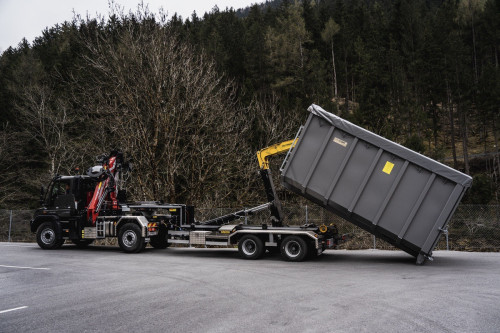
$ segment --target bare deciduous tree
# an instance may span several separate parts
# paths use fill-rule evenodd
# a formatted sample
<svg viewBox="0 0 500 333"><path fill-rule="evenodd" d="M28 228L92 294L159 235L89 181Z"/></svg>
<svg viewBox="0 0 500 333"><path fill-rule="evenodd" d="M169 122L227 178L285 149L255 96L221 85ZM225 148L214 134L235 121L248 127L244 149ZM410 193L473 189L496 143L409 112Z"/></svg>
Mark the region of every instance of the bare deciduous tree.
<svg viewBox="0 0 500 333"><path fill-rule="evenodd" d="M244 110L238 108L233 99L233 85L225 81L216 71L214 62L202 54L196 54L192 47L180 41L167 25L162 16L158 17L141 8L137 13L113 17L118 27L110 34L102 26L88 32L82 42L88 51L86 58L88 75L76 97L80 100L83 109L94 122L98 134L94 133L95 142L102 147L120 146L133 160L135 169L131 189L135 198L143 200L166 199L171 201L201 203L208 201L234 200L235 193L243 189L234 177L239 165L247 162L248 148L243 137L251 126L245 119ZM87 20L82 26L92 27L92 22Z"/></svg>
<svg viewBox="0 0 500 333"><path fill-rule="evenodd" d="M48 84L36 82L24 88L22 96L22 103L17 105L16 107L26 126L25 130L26 134L43 149L43 155L46 156L49 163L48 175L43 178L61 173L70 173L75 166L81 165L83 156L79 150L81 135L73 130L77 120L76 116L68 106L68 104L64 99L54 97L54 90Z"/></svg>

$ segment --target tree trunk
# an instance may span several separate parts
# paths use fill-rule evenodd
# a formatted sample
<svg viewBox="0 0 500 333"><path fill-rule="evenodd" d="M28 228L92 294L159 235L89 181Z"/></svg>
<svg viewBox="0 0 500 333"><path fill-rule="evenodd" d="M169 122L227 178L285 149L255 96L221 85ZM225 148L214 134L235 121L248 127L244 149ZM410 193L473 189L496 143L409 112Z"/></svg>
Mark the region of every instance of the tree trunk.
<svg viewBox="0 0 500 333"><path fill-rule="evenodd" d="M498 53L496 45L494 48L495 62L495 68L497 68L497 70L499 66Z"/></svg>
<svg viewBox="0 0 500 333"><path fill-rule="evenodd" d="M468 153L467 145L468 145L467 121L466 111L462 110L462 95L460 89L459 73L457 65L455 68L456 82L458 90L457 112L459 116L460 122L460 130L462 138L464 165L465 173L468 174L470 173Z"/></svg>
<svg viewBox="0 0 500 333"><path fill-rule="evenodd" d="M473 62L474 78L474 82L477 87L478 81L478 74L477 63L476 44L475 32L474 21L474 12L475 11L471 10L471 23L472 31L473 51Z"/></svg>
<svg viewBox="0 0 500 333"><path fill-rule="evenodd" d="M332 57L333 74L334 86L334 97L337 98L338 94L337 79L335 61L335 55L334 53L333 38L331 43Z"/></svg>
<svg viewBox="0 0 500 333"><path fill-rule="evenodd" d="M494 137L494 152L492 170L492 176L494 184L496 184L495 198L498 204L499 199L498 195L500 194L499 182L500 166L500 159L498 143L498 138L496 124L496 116L493 116L492 125Z"/></svg>
<svg viewBox="0 0 500 333"><path fill-rule="evenodd" d="M454 125L454 121L453 108L450 103L450 93L448 89L448 107L450 126L450 132L451 142L453 161L453 166L456 170L458 167L456 152L455 133Z"/></svg>
<svg viewBox="0 0 500 333"><path fill-rule="evenodd" d="M433 135L434 145L435 149L437 149L438 143L438 115L437 108L434 104L434 102L432 102L431 105L432 109L433 127Z"/></svg>
<svg viewBox="0 0 500 333"><path fill-rule="evenodd" d="M349 105L349 87L348 78L347 59L347 51L345 51L344 56L345 77L345 90L346 88L345 111L347 115L349 111L348 103Z"/></svg>
<svg viewBox="0 0 500 333"><path fill-rule="evenodd" d="M462 127L461 125L462 135L463 156L464 160L464 170L466 174L470 174L469 160L468 153L468 144L467 117L467 112L464 110L459 109L459 113L461 117Z"/></svg>

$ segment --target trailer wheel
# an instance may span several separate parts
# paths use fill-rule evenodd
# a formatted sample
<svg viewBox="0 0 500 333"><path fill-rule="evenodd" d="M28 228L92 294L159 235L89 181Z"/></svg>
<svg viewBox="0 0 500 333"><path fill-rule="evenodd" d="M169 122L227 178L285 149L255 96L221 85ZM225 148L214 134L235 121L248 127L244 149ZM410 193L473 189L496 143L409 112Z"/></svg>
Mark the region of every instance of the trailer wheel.
<svg viewBox="0 0 500 333"><path fill-rule="evenodd" d="M153 248L158 249L163 249L167 248L170 244L168 242L168 232L167 228L163 225L159 228L158 235L150 237L150 244Z"/></svg>
<svg viewBox="0 0 500 333"><path fill-rule="evenodd" d="M241 256L245 259L257 259L261 257L265 250L264 245L261 239L254 235L245 235L239 240L238 245L238 249Z"/></svg>
<svg viewBox="0 0 500 333"><path fill-rule="evenodd" d="M89 245L93 243L95 241L92 239L72 239L71 242L76 245L77 248L85 248Z"/></svg>
<svg viewBox="0 0 500 333"><path fill-rule="evenodd" d="M38 227L36 235L37 242L39 246L43 249L56 249L63 245L64 240L60 239L57 239L57 234L56 230L51 222L44 222Z"/></svg>
<svg viewBox="0 0 500 333"><path fill-rule="evenodd" d="M302 261L307 256L308 250L306 242L300 237L296 236L287 236L282 242L281 247L280 245L281 254L284 259L288 261Z"/></svg>
<svg viewBox="0 0 500 333"><path fill-rule="evenodd" d="M142 236L140 227L134 223L127 223L121 227L118 233L118 242L120 247L124 252L131 253L139 253L143 248L144 243L145 245L145 240Z"/></svg>

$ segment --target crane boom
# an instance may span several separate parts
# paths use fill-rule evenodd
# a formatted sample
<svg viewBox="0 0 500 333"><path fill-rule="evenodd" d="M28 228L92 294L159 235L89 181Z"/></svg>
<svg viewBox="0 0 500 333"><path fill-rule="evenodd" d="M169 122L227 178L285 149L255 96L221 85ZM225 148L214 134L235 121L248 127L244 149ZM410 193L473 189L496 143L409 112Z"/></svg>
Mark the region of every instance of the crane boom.
<svg viewBox="0 0 500 333"><path fill-rule="evenodd" d="M269 157L286 152L296 145L297 139L292 139L276 144L270 146L260 150L257 152L257 156L260 168L259 173L264 184L266 196L269 203L271 203L270 207L269 207L271 214L272 225L277 227L282 226L284 216L283 216L281 203L277 195L273 181L271 171L269 167Z"/></svg>
<svg viewBox="0 0 500 333"><path fill-rule="evenodd" d="M292 139L276 144L270 146L260 150L257 152L257 156L259 163L260 169L269 169L269 164L268 157L285 152L294 147L297 139Z"/></svg>
<svg viewBox="0 0 500 333"><path fill-rule="evenodd" d="M126 164L123 159L123 153L116 151L112 151L109 156L105 156L101 157L102 166L96 166L89 169L88 174L90 176L97 179L98 181L91 200L87 208L87 219L91 221L91 225L94 226L101 209L105 201L109 199L112 209L118 210L119 206L117 196L117 182L120 181L123 164Z"/></svg>

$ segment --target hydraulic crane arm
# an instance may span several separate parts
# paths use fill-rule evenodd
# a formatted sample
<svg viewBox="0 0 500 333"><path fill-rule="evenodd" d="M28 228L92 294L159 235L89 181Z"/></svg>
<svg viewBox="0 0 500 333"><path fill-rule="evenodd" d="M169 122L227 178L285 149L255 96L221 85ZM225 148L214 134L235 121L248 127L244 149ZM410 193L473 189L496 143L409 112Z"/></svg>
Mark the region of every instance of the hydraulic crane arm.
<svg viewBox="0 0 500 333"><path fill-rule="evenodd" d="M257 156L260 168L259 173L263 181L267 198L267 199L271 204L270 206L272 225L278 227L282 226L283 222L283 216L281 204L277 195L269 166L269 157L278 154L286 152L295 146L297 139L293 139L276 144L263 149L257 152Z"/></svg>
<svg viewBox="0 0 500 333"><path fill-rule="evenodd" d="M287 151L292 147L294 147L296 143L296 138L291 140L285 141L262 149L257 152L257 156L259 163L260 169L269 169L269 164L268 157L278 154L283 153Z"/></svg>
<svg viewBox="0 0 500 333"><path fill-rule="evenodd" d="M97 166L93 167L88 170L88 175L98 180L93 196L87 208L87 218L91 225L95 225L96 220L105 201L108 200L111 204L111 209L115 210L119 209L117 194L117 186L121 179L121 174L124 167L129 168L128 162L124 161L122 152L113 151L107 156L103 156L99 159L103 166Z"/></svg>
<svg viewBox="0 0 500 333"><path fill-rule="evenodd" d="M276 193L269 167L268 157L285 152L295 145L296 139L279 143L260 150L257 153L260 168L259 172L264 184L268 203L248 209L243 210L202 222L205 225L221 225L255 213L264 209L269 208L271 213L272 226L282 226L283 215L282 213L281 204Z"/></svg>

